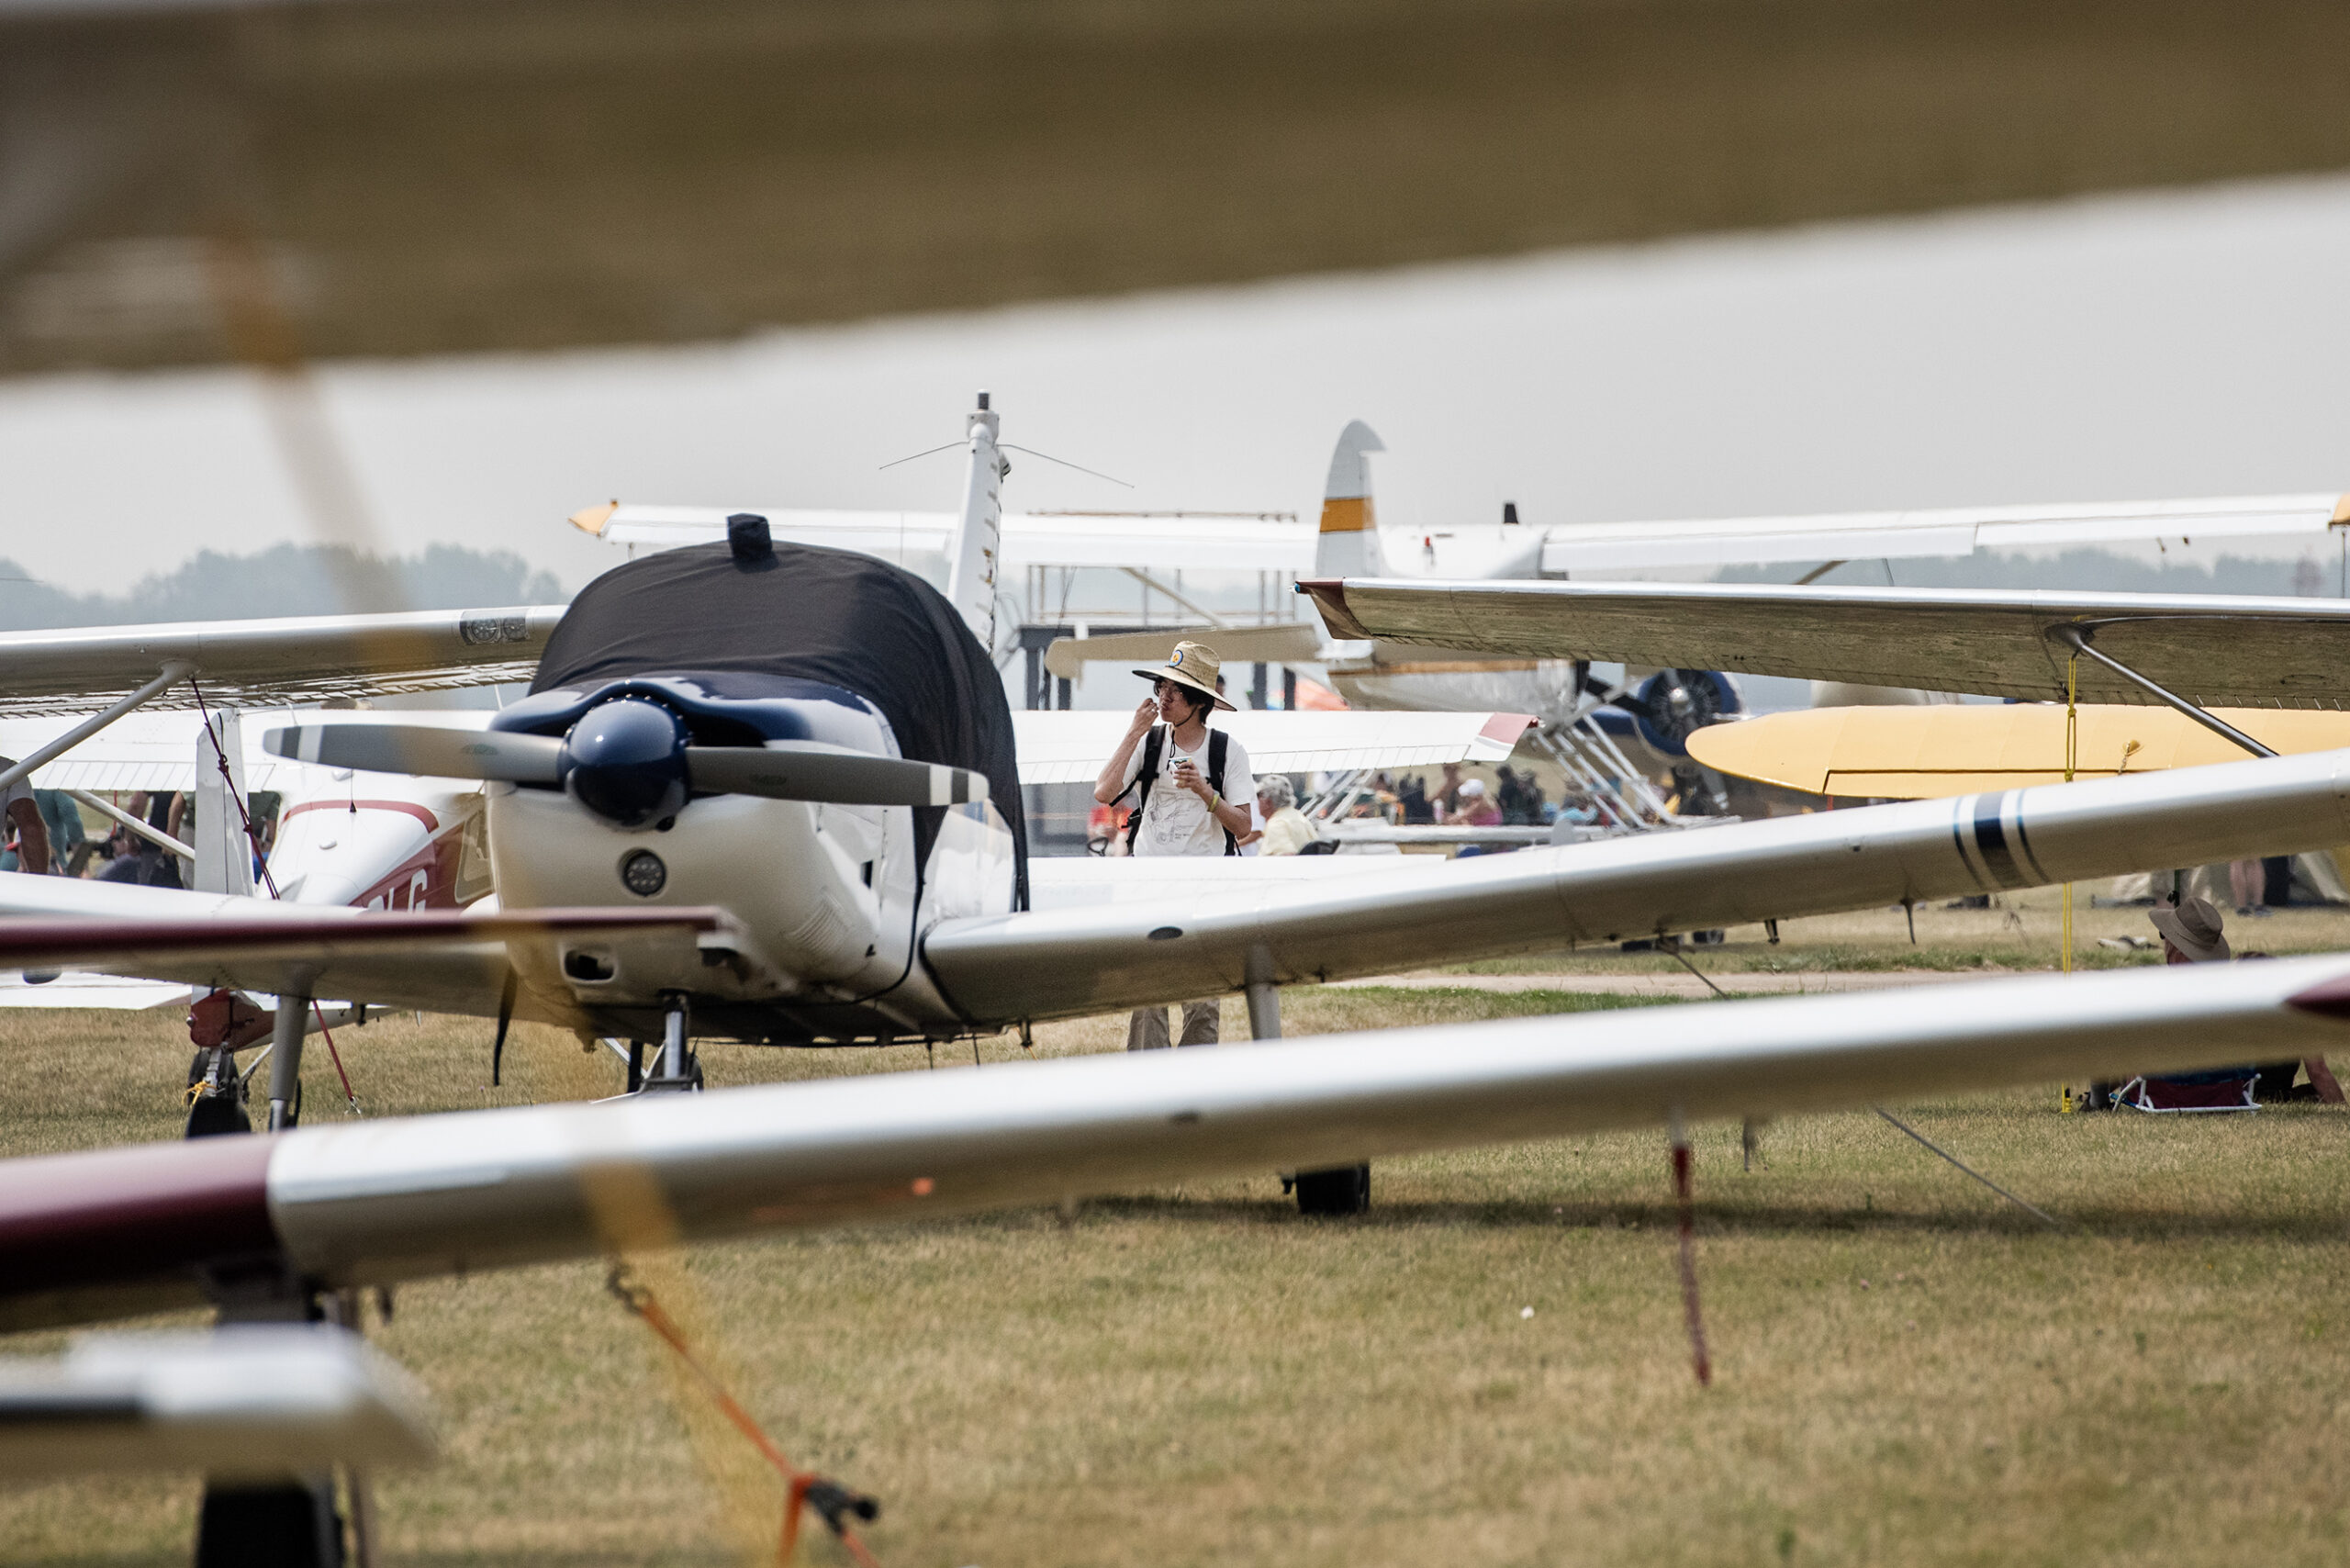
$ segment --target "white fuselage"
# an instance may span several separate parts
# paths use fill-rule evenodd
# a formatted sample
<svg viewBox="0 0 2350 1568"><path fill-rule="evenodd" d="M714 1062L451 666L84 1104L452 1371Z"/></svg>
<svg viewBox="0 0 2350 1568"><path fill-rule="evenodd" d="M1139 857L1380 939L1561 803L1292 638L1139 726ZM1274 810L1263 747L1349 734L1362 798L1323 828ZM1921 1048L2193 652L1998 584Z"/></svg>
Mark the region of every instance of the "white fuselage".
<svg viewBox="0 0 2350 1568"><path fill-rule="evenodd" d="M723 908L738 921L742 935L688 961L663 941L605 937L570 942L522 975L525 985L564 1006L633 1015L683 994L696 1012L696 1032L758 1038L867 1038L953 1032L958 1020L917 958L922 933L940 919L1010 911L1013 867L1010 833L989 805L948 808L923 876L917 879L914 812L911 808L841 806L731 795L694 798L666 829L621 830L558 790L493 784L487 789L489 854L503 910L610 905ZM660 886L649 893L623 878L624 866L643 854L659 857Z"/></svg>

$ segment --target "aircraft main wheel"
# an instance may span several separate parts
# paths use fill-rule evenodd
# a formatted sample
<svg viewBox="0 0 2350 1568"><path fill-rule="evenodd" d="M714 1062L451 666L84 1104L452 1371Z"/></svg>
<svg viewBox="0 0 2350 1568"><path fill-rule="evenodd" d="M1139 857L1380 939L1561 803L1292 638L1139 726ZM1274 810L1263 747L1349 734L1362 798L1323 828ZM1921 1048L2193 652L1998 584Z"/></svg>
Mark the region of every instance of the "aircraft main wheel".
<svg viewBox="0 0 2350 1568"><path fill-rule="evenodd" d="M195 1557L196 1568L250 1568L258 1563L280 1568L340 1568L345 1561L343 1523L336 1508L331 1485L292 1482L244 1485L208 1484L203 1499Z"/></svg>
<svg viewBox="0 0 2350 1568"><path fill-rule="evenodd" d="M1299 1212L1308 1215L1352 1215L1366 1212L1370 1206L1371 1168L1368 1163L1350 1167L1299 1172L1293 1181Z"/></svg>

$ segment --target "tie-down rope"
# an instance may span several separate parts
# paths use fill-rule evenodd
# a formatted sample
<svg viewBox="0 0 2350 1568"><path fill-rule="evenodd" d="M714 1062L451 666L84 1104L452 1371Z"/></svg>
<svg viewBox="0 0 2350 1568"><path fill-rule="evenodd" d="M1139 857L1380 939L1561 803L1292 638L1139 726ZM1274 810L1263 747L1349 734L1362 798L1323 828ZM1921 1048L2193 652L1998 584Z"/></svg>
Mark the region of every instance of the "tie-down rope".
<svg viewBox="0 0 2350 1568"><path fill-rule="evenodd" d="M743 1434L787 1483L788 1492L778 1557L778 1564L789 1563L797 1547L802 1506L814 1510L862 1568L878 1568L878 1563L853 1531L849 1517L870 1522L878 1516L879 1505L875 1499L853 1492L813 1473L796 1469L748 1412L737 1402L689 1347L680 1327L660 1305L649 1287L635 1278L625 1264L616 1263L607 1277L607 1289L630 1311L639 1317L674 1351L732 1425Z"/></svg>
<svg viewBox="0 0 2350 1568"><path fill-rule="evenodd" d="M273 901L282 898L262 848L257 831L246 802L236 786L226 759L222 731L215 731L207 704L197 680L191 675L188 682L197 700L204 727L212 743L225 793L237 812L248 844ZM308 999L353 1117L364 1115L323 1013L315 998Z"/></svg>

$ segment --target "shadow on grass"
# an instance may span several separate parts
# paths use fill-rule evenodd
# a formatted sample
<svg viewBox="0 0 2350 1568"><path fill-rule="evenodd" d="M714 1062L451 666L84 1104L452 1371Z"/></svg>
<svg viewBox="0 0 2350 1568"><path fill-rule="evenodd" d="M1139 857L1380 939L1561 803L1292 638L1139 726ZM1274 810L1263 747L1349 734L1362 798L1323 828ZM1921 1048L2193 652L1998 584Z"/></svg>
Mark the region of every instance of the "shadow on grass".
<svg viewBox="0 0 2350 1568"><path fill-rule="evenodd" d="M1393 1230L1430 1228L1665 1229L1678 1225L1678 1209L1670 1203L1600 1203L1568 1199L1490 1202L1380 1202L1374 1190L1372 1207L1364 1216L1303 1216L1288 1200L1190 1200L1156 1196L1094 1199L1081 1205L1080 1215L1186 1223ZM1985 1193L1978 1206L1919 1209L1821 1207L1781 1204L1698 1201L1693 1211L1702 1235L1796 1236L1875 1231L1957 1234L2049 1232L2046 1224ZM2345 1217L2338 1214L2202 1214L2105 1204L2054 1214L2070 1223L2064 1234L2086 1238L2154 1240L2189 1238L2266 1239L2335 1245L2344 1237ZM1975 1204L1964 1194L1953 1203Z"/></svg>
<svg viewBox="0 0 2350 1568"><path fill-rule="evenodd" d="M533 1549L479 1552L379 1551L379 1558L387 1558L406 1568L610 1568L621 1563L645 1568L736 1568L741 1556L719 1551L703 1553L681 1552L647 1557L617 1551L549 1551ZM105 1552L27 1558L7 1557L11 1568L185 1568L193 1554L190 1551L161 1555ZM820 1545L811 1551L804 1549L798 1561L814 1562L847 1561L834 1549Z"/></svg>

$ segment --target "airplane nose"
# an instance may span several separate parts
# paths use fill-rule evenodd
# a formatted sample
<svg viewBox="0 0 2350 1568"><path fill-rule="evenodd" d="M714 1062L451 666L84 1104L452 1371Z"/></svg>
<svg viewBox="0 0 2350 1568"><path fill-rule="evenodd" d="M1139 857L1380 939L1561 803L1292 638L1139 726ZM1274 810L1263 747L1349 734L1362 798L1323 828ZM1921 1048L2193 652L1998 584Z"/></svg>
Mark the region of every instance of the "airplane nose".
<svg viewBox="0 0 2350 1568"><path fill-rule="evenodd" d="M589 810L621 828L639 828L673 817L688 800L687 732L675 715L658 703L625 697L598 705L578 720L565 736L562 756L566 791Z"/></svg>

